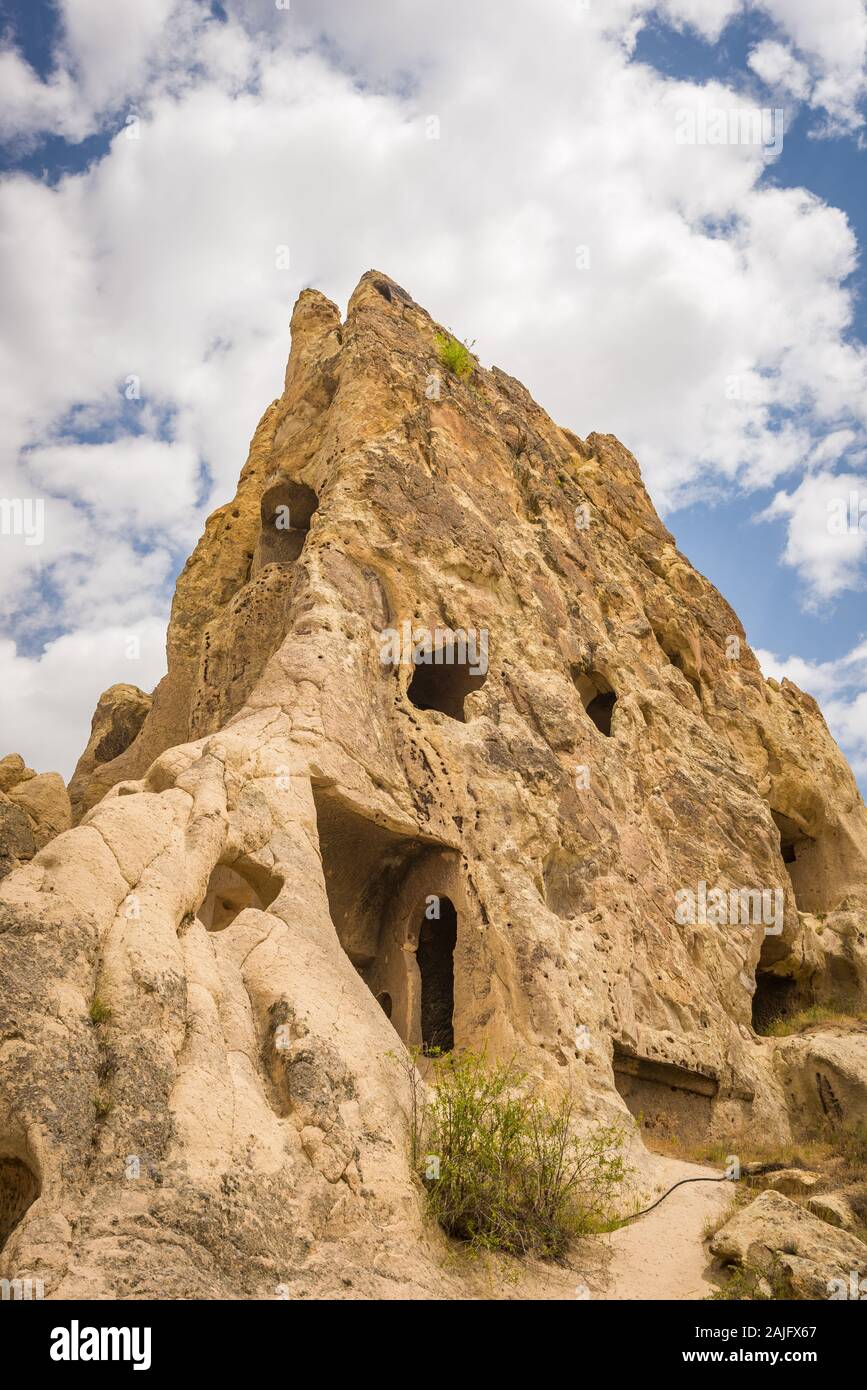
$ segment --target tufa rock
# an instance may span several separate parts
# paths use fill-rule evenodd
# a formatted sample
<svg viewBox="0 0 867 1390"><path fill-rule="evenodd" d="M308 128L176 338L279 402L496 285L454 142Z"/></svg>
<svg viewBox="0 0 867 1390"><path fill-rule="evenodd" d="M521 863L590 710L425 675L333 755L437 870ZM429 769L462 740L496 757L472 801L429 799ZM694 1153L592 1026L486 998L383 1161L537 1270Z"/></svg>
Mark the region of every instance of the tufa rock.
<svg viewBox="0 0 867 1390"><path fill-rule="evenodd" d="M74 821L78 822L85 809L96 801L112 783L111 777L103 784L101 780L102 769L108 764L113 764L133 744L152 705L152 698L135 686L121 683L111 686L100 698L92 720L90 737L86 748L78 762L69 785Z"/></svg>
<svg viewBox="0 0 867 1390"><path fill-rule="evenodd" d="M786 1296L798 1299L826 1299L833 1293L836 1280L848 1288L851 1271L867 1272L867 1245L852 1234L835 1228L788 1198L776 1192L766 1192L740 1211L715 1234L710 1244L710 1252L721 1261L758 1271L766 1276L776 1274L783 1279Z"/></svg>
<svg viewBox="0 0 867 1390"><path fill-rule="evenodd" d="M859 1103L858 1067L820 1032L795 1040L760 1036L752 1026L826 977L823 920L848 915L833 958L862 987L855 949L867 928L867 812L816 703L790 682L766 682L731 607L687 561L654 511L633 456L610 434L580 439L557 426L516 380L495 367L459 380L439 361L434 320L386 275L365 274L344 320L324 295L305 289L295 306L284 390L259 421L234 499L215 511L177 583L167 641L168 671L146 710L140 692L106 693L73 785L82 823L47 843L0 887L0 1155L5 1155L7 1228L0 1273L37 1271L50 1297L457 1297L469 1287L428 1222L407 1154L412 1087L402 1046L436 1042L518 1060L537 1091L553 1100L571 1092L579 1125L646 1118L661 1131L708 1140L747 1130L784 1141L812 1101L806 1075L818 1055L842 1106ZM633 1161L651 1170L636 1139Z"/></svg>
<svg viewBox="0 0 867 1390"><path fill-rule="evenodd" d="M34 771L26 767L22 758L19 754L10 754L0 759L0 792L6 793L13 787L36 775Z"/></svg>
<svg viewBox="0 0 867 1390"><path fill-rule="evenodd" d="M822 1180L820 1174L796 1168L778 1170L765 1178L765 1185L774 1191L791 1196L807 1196Z"/></svg>
<svg viewBox="0 0 867 1390"><path fill-rule="evenodd" d="M26 767L20 755L10 754L0 760L0 879L21 863L31 859L36 850L43 847L53 838L71 827L71 806L64 782L57 773L38 774Z"/></svg>

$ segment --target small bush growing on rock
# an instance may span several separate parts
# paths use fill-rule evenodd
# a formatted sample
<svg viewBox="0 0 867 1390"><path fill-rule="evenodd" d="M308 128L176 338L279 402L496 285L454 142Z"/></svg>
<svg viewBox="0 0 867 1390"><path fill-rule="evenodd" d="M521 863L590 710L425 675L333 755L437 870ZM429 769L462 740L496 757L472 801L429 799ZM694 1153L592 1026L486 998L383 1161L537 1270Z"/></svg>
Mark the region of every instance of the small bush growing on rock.
<svg viewBox="0 0 867 1390"><path fill-rule="evenodd" d="M435 341L439 358L443 366L461 380L468 380L472 375L474 368L474 362L469 346L449 334L437 333L435 337Z"/></svg>
<svg viewBox="0 0 867 1390"><path fill-rule="evenodd" d="M452 1053L434 1061L434 1095L426 1109L423 1170L432 1213L446 1232L478 1249L499 1250L515 1255L562 1256L571 1238L610 1226L614 1202L627 1171L623 1155L624 1131L613 1125L578 1138L572 1130L573 1106L567 1098L551 1111L538 1099L520 1092L525 1079L511 1064L488 1065L482 1055Z"/></svg>
<svg viewBox="0 0 867 1390"><path fill-rule="evenodd" d="M111 1016L111 1007L99 996L95 996L90 1006L89 1015L91 1021L94 1025L98 1025L108 1020Z"/></svg>
<svg viewBox="0 0 867 1390"><path fill-rule="evenodd" d="M792 1297L782 1268L775 1262L772 1268L765 1274L749 1265L726 1270L726 1281L713 1293L708 1296L708 1301L761 1301L786 1300Z"/></svg>

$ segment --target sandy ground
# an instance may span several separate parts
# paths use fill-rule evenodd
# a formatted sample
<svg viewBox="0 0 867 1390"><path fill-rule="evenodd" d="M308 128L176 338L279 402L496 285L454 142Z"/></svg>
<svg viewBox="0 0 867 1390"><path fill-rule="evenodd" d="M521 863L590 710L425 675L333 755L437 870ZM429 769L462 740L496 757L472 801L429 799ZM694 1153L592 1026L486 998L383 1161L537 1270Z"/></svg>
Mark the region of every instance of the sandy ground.
<svg viewBox="0 0 867 1390"><path fill-rule="evenodd" d="M636 1301L647 1299L702 1300L718 1287L710 1278L710 1261L704 1241L705 1226L720 1219L732 1205L735 1184L723 1182L696 1182L677 1188L651 1213L614 1232L582 1241L565 1264L528 1260L514 1263L497 1257L455 1265L466 1281L464 1298L529 1300ZM682 1178L721 1177L721 1170L666 1157L648 1155L635 1205L645 1207Z"/></svg>
<svg viewBox="0 0 867 1390"><path fill-rule="evenodd" d="M592 1295L612 1300L666 1299L673 1300L704 1299L716 1286L708 1277L709 1261L702 1237L707 1221L717 1221L730 1208L734 1194L734 1184L722 1182L694 1182L675 1190L653 1211L605 1238L612 1256L605 1272L605 1287ZM720 1177L720 1170L660 1156L656 1162L651 1194L643 1205L647 1205L681 1178Z"/></svg>

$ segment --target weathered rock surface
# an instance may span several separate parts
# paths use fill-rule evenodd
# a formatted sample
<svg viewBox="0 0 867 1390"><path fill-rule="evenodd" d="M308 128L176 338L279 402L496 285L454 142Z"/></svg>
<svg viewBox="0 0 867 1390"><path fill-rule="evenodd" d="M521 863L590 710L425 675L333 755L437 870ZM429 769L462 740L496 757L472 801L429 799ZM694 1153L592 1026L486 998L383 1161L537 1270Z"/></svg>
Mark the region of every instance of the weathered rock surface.
<svg viewBox="0 0 867 1390"><path fill-rule="evenodd" d="M354 291L346 321L323 295L305 290L295 307L285 389L259 422L234 500L213 514L177 585L168 637L168 672L146 712L139 692L106 692L73 784L81 825L54 838L0 888L0 1141L8 1217L0 1271L43 1277L48 1296L429 1297L462 1289L424 1215L407 1159L409 1089L393 1054L430 1040L432 1008L458 1045L518 1058L539 1089L553 1097L571 1089L584 1124L641 1113L656 1129L704 1139L744 1130L785 1139L807 1103L808 1073L825 1035L786 1041L756 1036L753 1010L773 1010L781 988L802 1000L829 971L822 923L845 913L855 993L864 982L857 956L867 924L867 812L815 702L791 684L764 680L734 612L680 553L648 500L635 459L610 435L580 439L556 426L521 385L496 367L460 382L438 363L433 320L387 277L371 271ZM401 635L450 629L488 638L487 668L443 637L445 662L383 661L384 634ZM679 893L736 892L727 917L679 914ZM848 1076L841 1105L859 1105L858 1065L826 1043Z"/></svg>
<svg viewBox="0 0 867 1390"><path fill-rule="evenodd" d="M0 760L0 792L5 793L18 784L36 775L32 769L27 768L20 754L9 754Z"/></svg>
<svg viewBox="0 0 867 1390"><path fill-rule="evenodd" d="M21 863L31 860L36 850L43 847L57 835L71 827L71 806L64 782L58 773L37 774L25 765L20 755L12 754L0 760L0 879Z"/></svg>
<svg viewBox="0 0 867 1390"><path fill-rule="evenodd" d="M783 1280L786 1296L802 1299L828 1299L834 1291L833 1281L838 1280L847 1288L853 1271L862 1279L867 1271L867 1245L850 1233L837 1229L780 1193L765 1192L718 1231L710 1243L711 1253L725 1263L746 1267L766 1275L775 1274Z"/></svg>
<svg viewBox="0 0 867 1390"><path fill-rule="evenodd" d="M152 697L133 685L120 683L112 686L101 696L92 720L90 737L86 749L79 760L69 785L69 790L74 820L78 821L85 809L101 797L116 779L112 775L104 779L101 774L106 765L113 764L133 744L152 705Z"/></svg>
<svg viewBox="0 0 867 1390"><path fill-rule="evenodd" d="M848 1231L854 1231L859 1224L859 1219L854 1206L845 1192L833 1192L811 1196L807 1202L807 1209L824 1221Z"/></svg>
<svg viewBox="0 0 867 1390"><path fill-rule="evenodd" d="M21 863L31 859L36 850L31 823L25 811L8 797L5 793L0 793L0 878L4 876Z"/></svg>
<svg viewBox="0 0 867 1390"><path fill-rule="evenodd" d="M835 1127L853 1121L867 1122L867 1023L851 1027L812 1032L779 1040L773 1052L774 1068L784 1091L789 1112L797 1128L802 1131L821 1126Z"/></svg>
<svg viewBox="0 0 867 1390"><path fill-rule="evenodd" d="M806 1196L821 1183L821 1174L800 1169L783 1169L768 1175L764 1181L766 1186L772 1190L789 1196Z"/></svg>

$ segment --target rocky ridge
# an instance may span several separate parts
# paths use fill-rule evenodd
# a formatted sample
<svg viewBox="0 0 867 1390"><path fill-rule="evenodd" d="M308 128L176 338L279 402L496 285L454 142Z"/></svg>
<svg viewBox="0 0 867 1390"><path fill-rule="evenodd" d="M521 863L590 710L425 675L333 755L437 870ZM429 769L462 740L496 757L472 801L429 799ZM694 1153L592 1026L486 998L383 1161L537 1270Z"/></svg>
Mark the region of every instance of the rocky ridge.
<svg viewBox="0 0 867 1390"><path fill-rule="evenodd" d="M424 1214L407 1158L408 1103L394 1051L430 1042L433 1012L459 1045L519 1058L543 1094L574 1093L583 1124L640 1115L648 1136L711 1140L753 1129L784 1143L806 1127L867 1116L865 1032L847 1025L787 1038L756 1031L776 1009L825 1003L853 1010L867 1000L867 811L815 702L789 682L765 680L732 608L680 553L652 507L633 456L611 435L580 438L553 423L521 384L494 366L461 380L442 366L433 319L387 276L369 271L352 295L346 321L323 295L306 289L295 307L284 393L263 414L233 500L213 513L177 584L167 642L168 674L150 697L127 685L105 692L70 788L77 826L56 785L4 758L0 797L0 968L0 1270L41 1277L53 1297L437 1296L461 1291ZM381 658L408 630L411 648L430 634L441 660L419 666L403 641L398 662ZM431 898L445 907L435 939L424 926ZM636 1132L635 1162L649 1165Z"/></svg>

